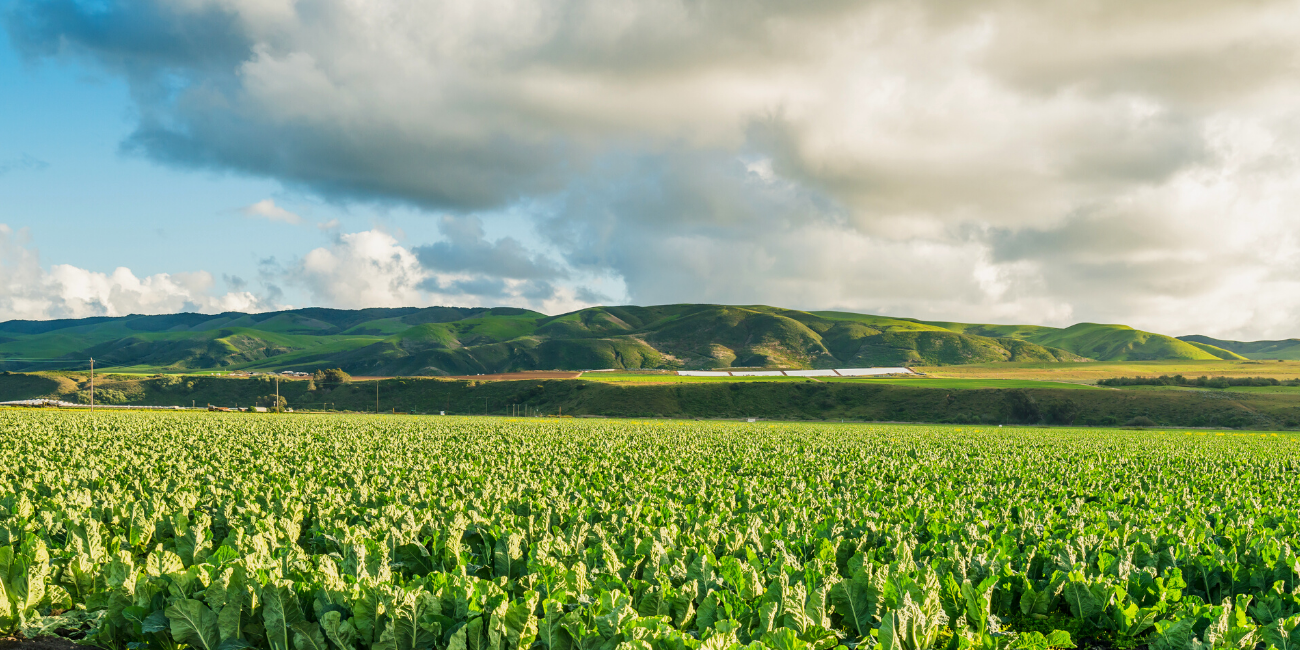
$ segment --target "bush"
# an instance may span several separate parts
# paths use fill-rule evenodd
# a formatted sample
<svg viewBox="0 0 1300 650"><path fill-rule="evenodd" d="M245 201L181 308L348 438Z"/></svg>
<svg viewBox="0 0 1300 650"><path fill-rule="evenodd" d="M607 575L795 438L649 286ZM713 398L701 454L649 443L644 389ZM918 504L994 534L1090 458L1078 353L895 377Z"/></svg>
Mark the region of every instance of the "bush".
<svg viewBox="0 0 1300 650"><path fill-rule="evenodd" d="M338 368L333 369L317 369L313 375L313 379L319 386L330 388L351 382L351 375Z"/></svg>
<svg viewBox="0 0 1300 650"><path fill-rule="evenodd" d="M126 404L130 399L123 391L111 389L103 389L101 388L94 391L94 404L113 405ZM76 392L76 402L82 404L91 404L91 395L89 390Z"/></svg>
<svg viewBox="0 0 1300 650"><path fill-rule="evenodd" d="M1158 424L1148 416L1137 416L1125 423L1125 426L1140 427L1150 427L1155 426Z"/></svg>

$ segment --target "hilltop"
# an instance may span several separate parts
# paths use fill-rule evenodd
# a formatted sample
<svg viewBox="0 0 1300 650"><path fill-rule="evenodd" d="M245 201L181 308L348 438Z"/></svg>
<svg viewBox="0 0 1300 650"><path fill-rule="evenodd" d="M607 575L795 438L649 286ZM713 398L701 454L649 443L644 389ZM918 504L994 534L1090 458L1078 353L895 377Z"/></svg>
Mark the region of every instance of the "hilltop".
<svg viewBox="0 0 1300 650"><path fill-rule="evenodd" d="M263 313L182 314L0 323L0 359L4 370L80 369L92 355L99 366L146 371L272 370L340 367L356 375L460 375L541 369L778 367L811 368L912 365L940 366L978 363L1245 359L1261 345L1193 337L1176 338L1117 325L1083 323L1064 328L941 322L827 311L810 312L762 306L685 305L594 307L554 317L527 309L438 307L347 310L312 308ZM36 363L19 359L60 360L64 363ZM1300 341L1292 341L1296 355L1300 356Z"/></svg>

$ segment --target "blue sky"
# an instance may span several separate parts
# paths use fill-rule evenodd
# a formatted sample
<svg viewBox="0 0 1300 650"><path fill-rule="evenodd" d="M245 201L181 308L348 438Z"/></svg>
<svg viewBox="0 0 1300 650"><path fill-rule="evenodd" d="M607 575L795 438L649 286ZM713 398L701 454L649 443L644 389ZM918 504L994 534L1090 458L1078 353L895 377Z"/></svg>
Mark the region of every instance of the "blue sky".
<svg viewBox="0 0 1300 650"><path fill-rule="evenodd" d="M994 1L758 2L744 13L719 0L492 0L373 0L0 0L0 319L78 317L139 312L265 310L291 306L516 305L556 313L600 303L707 302L848 310L932 319L1048 324L1118 322L1175 335L1194 333L1249 339L1300 335L1300 77L1300 11L1291 2L1097 2L1084 5Z"/></svg>
<svg viewBox="0 0 1300 650"><path fill-rule="evenodd" d="M316 248L328 245L339 233L379 229L401 238L422 242L439 240L437 225L428 212L393 203L332 201L286 186L274 178L219 169L194 170L167 165L123 148L139 119L126 82L80 56L25 60L14 48L7 33L0 31L0 88L20 89L0 101L0 195L4 202L1 222L22 229L44 264L68 264L106 275L123 266L142 277L168 273L210 271L219 293L239 288L224 280L227 275L256 285L268 259L287 265ZM308 225L337 224L328 228L305 228L287 223L247 216L241 209L267 199L303 218ZM488 236L499 238L529 227L528 222L507 211L485 215ZM272 280L287 293L279 299L284 305L305 306L314 302L308 293Z"/></svg>

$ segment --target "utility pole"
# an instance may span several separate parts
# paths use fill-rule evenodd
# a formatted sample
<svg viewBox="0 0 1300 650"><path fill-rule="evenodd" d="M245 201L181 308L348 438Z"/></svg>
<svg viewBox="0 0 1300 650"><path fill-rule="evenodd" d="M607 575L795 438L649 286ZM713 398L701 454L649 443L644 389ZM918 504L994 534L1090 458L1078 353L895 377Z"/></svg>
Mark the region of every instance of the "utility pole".
<svg viewBox="0 0 1300 650"><path fill-rule="evenodd" d="M278 384L278 375L275 380L276 392L276 413L280 412L280 400Z"/></svg>
<svg viewBox="0 0 1300 650"><path fill-rule="evenodd" d="M379 410L379 381L377 378L375 384L376 392L376 400L375 413L378 414Z"/></svg>
<svg viewBox="0 0 1300 650"><path fill-rule="evenodd" d="M94 361L92 357L90 360L90 408L92 415L94 412Z"/></svg>

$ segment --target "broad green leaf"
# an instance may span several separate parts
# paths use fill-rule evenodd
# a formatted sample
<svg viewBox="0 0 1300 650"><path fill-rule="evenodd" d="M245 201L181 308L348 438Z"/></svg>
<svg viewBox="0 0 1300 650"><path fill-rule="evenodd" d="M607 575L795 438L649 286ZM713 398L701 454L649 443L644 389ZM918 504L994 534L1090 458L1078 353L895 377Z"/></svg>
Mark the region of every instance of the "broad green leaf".
<svg viewBox="0 0 1300 650"><path fill-rule="evenodd" d="M538 625L537 620L533 613L537 603L537 596L536 592L530 592L527 597L514 600L510 603L503 619L504 631L505 650L527 650L537 638L538 632Z"/></svg>
<svg viewBox="0 0 1300 650"><path fill-rule="evenodd" d="M1071 613L1076 619L1087 622L1092 620L1103 612L1103 604L1099 601L1086 583L1079 581L1072 581L1064 585L1062 592L1062 597L1070 608Z"/></svg>
<svg viewBox="0 0 1300 650"><path fill-rule="evenodd" d="M354 614L352 621L357 630L359 640L363 647L368 646L378 639L378 629L382 615L382 606L379 601L379 595L377 591L371 590L365 590L360 597L353 602L352 607Z"/></svg>
<svg viewBox="0 0 1300 650"><path fill-rule="evenodd" d="M328 611L321 616L320 625L330 643L334 645L337 650L354 650L357 634L351 619L344 620L341 611Z"/></svg>
<svg viewBox="0 0 1300 650"><path fill-rule="evenodd" d="M329 650L325 638L318 623L301 620L294 623L292 627L293 631L294 647L298 650Z"/></svg>
<svg viewBox="0 0 1300 650"><path fill-rule="evenodd" d="M1150 650L1188 650L1192 647L1192 643L1195 639L1194 634L1195 618L1188 617L1175 621L1159 621L1155 623L1153 632L1147 637ZM1287 649L1279 647L1279 650L1287 650Z"/></svg>
<svg viewBox="0 0 1300 650"><path fill-rule="evenodd" d="M874 622L878 616L884 600L883 588L884 584L883 576L877 576L870 572L869 567L864 566L857 571L851 579L835 583L830 592L830 598L835 611L841 615L849 628L861 637L866 637L875 626Z"/></svg>
<svg viewBox="0 0 1300 650"><path fill-rule="evenodd" d="M495 575L509 579L517 577L524 567L523 537L516 533L512 533L501 538L497 539L493 555L495 564Z"/></svg>
<svg viewBox="0 0 1300 650"><path fill-rule="evenodd" d="M1278 619L1261 629L1260 634L1263 641L1271 647L1280 650L1300 650L1300 614L1283 619ZM1152 650L1165 650L1164 647ZM1161 625L1157 623L1157 631Z"/></svg>
<svg viewBox="0 0 1300 650"><path fill-rule="evenodd" d="M291 583L281 582L265 585L262 594L262 621L271 650L291 650L293 641L293 626L304 619L296 595L293 591Z"/></svg>
<svg viewBox="0 0 1300 650"><path fill-rule="evenodd" d="M549 598L542 602L544 616L538 623L538 639L543 647L549 650L570 650L571 643L568 635L564 633L561 624L565 614L562 603Z"/></svg>
<svg viewBox="0 0 1300 650"><path fill-rule="evenodd" d="M782 628L777 630L768 632L764 634L761 640L767 647L773 650L805 650L808 646L807 642L799 639L798 635L794 630L787 628Z"/></svg>
<svg viewBox="0 0 1300 650"><path fill-rule="evenodd" d="M184 643L202 650L218 650L221 643L216 614L205 604L200 601L191 599L176 600L167 608L165 613L170 623L171 636L178 642Z"/></svg>
<svg viewBox="0 0 1300 650"><path fill-rule="evenodd" d="M1049 589L1035 590L1034 586L1029 580L1024 579L1024 588L1019 605L1022 614L1038 619L1045 619L1051 612L1054 598Z"/></svg>

